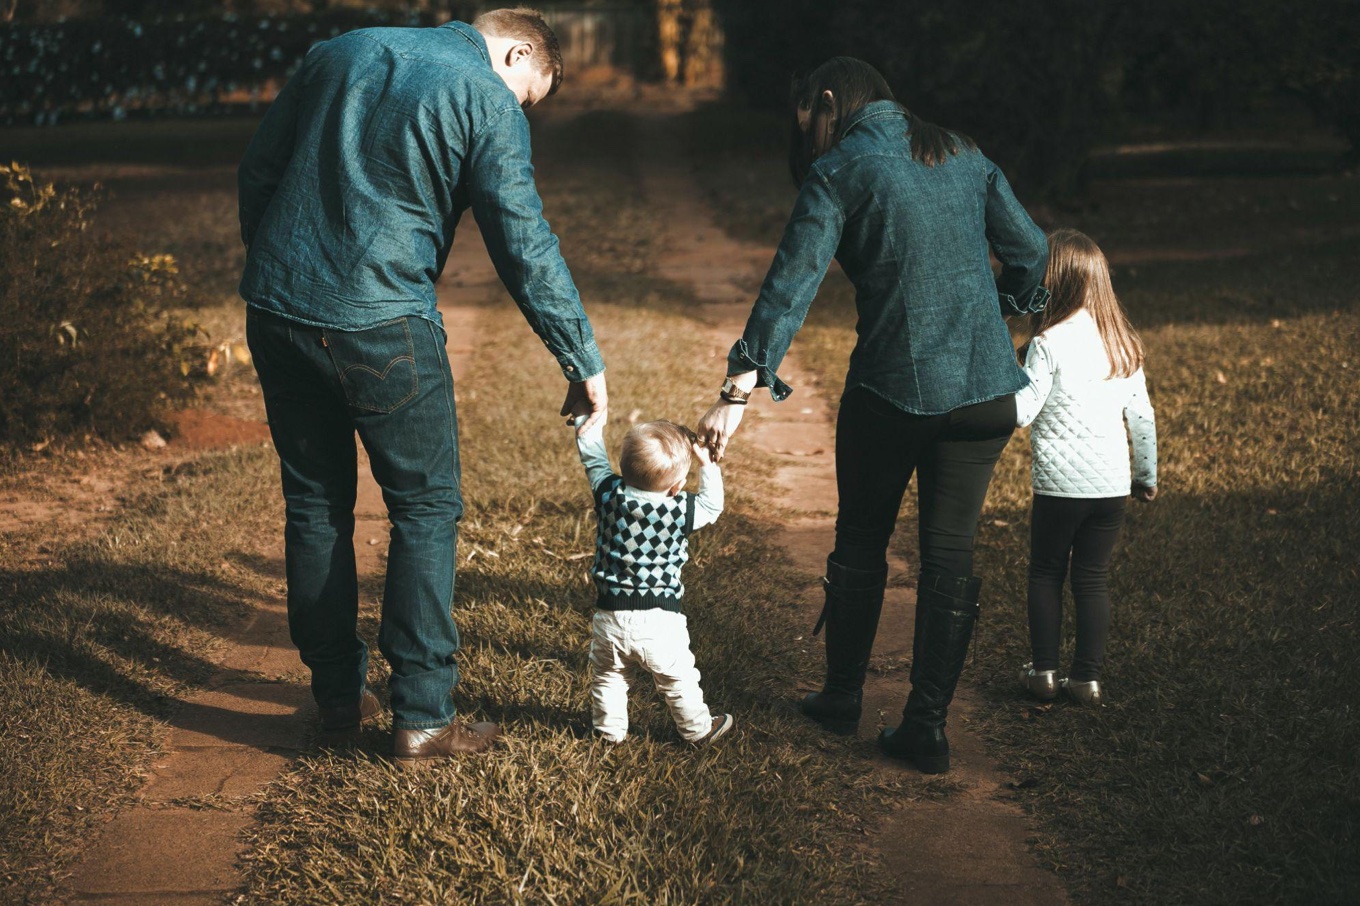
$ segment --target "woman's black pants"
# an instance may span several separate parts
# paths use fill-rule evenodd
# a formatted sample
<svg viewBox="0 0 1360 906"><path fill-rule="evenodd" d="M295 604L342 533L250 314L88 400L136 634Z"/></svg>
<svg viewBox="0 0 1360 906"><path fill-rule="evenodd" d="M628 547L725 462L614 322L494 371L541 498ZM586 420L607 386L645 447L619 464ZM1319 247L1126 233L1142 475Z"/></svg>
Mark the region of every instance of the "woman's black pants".
<svg viewBox="0 0 1360 906"><path fill-rule="evenodd" d="M1125 514L1126 497L1100 498L1065 498L1038 494L1034 496L1031 524L1031 553L1028 582L1028 613L1035 670L1058 670L1062 608L1062 588L1070 560L1071 586L1076 612L1075 649L1070 678L1081 683L1100 679L1110 620L1109 564Z"/></svg>
<svg viewBox="0 0 1360 906"><path fill-rule="evenodd" d="M897 408L865 388L847 390L841 401L837 422L836 461L839 502L833 560L850 569L871 570L882 568L908 482L915 472L918 480L920 556L920 572L966 577L972 575L974 534L994 468L1015 427L1015 399L1011 395L930 416L914 415Z"/></svg>

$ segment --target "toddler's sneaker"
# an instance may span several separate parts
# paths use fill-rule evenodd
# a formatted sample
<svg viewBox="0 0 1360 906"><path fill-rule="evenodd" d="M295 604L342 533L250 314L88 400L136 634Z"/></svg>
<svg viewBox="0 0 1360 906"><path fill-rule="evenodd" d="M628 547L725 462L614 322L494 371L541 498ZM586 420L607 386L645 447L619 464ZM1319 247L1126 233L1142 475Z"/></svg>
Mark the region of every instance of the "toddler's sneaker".
<svg viewBox="0 0 1360 906"><path fill-rule="evenodd" d="M730 714L725 713L721 715L713 717L710 731L707 734L692 742L697 747L703 747L711 745L719 738L728 732L735 724L735 718Z"/></svg>
<svg viewBox="0 0 1360 906"><path fill-rule="evenodd" d="M1020 668L1019 678L1021 686L1033 697L1044 702L1052 701L1056 698L1058 691L1058 683L1055 670L1036 671L1032 663L1027 663Z"/></svg>
<svg viewBox="0 0 1360 906"><path fill-rule="evenodd" d="M1099 680L1087 681L1076 681L1065 677L1061 682L1061 686L1073 700L1080 704L1093 707L1099 707L1103 706L1101 686Z"/></svg>

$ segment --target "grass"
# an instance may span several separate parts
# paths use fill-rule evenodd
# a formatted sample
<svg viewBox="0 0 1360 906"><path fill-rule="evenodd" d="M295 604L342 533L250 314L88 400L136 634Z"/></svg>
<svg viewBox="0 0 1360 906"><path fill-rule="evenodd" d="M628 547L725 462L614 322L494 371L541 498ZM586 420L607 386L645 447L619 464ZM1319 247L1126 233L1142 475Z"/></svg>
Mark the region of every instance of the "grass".
<svg viewBox="0 0 1360 906"><path fill-rule="evenodd" d="M1072 224L1092 234L1114 257L1116 286L1147 342L1149 378L1159 421L1162 496L1148 507L1133 504L1111 579L1115 611L1105 681L1110 704L1097 713L1068 706L1034 708L1015 687L1014 669L1029 657L1024 607L1030 490L1027 431L1016 434L998 468L978 534L978 571L987 579L972 678L990 706L979 716L991 749L1017 777L1018 794L1039 822L1038 854L1064 877L1078 903L1354 902L1360 895L1360 784L1356 662L1360 473L1359 305L1350 271L1360 185L1337 176L1189 179L1161 173L1156 179L1103 180L1082 212L1046 213L1045 225ZM789 198L777 152L740 152L739 146L700 160L712 176L718 211L732 211L732 232L773 245L781 225L769 214ZM795 345L800 361L829 386L842 381L853 336L853 289L832 274ZM914 531L901 531L895 541L914 560ZM696 135L708 136L712 116L696 118ZM901 522L909 526L916 515L910 495Z"/></svg>
<svg viewBox="0 0 1360 906"><path fill-rule="evenodd" d="M264 503L275 493L268 450L209 455L181 466L146 467L130 476L121 493L126 500L100 532L66 541L46 529L7 534L0 555L0 717L0 814L0 901L43 902L64 869L102 823L135 794L165 737L165 719L174 697L200 686L213 670L211 656L254 598L271 593L277 584L258 539L276 528L274 514ZM96 464L97 455L48 462L48 468L82 470ZM129 467L126 457L104 465Z"/></svg>
<svg viewBox="0 0 1360 906"><path fill-rule="evenodd" d="M465 641L457 700L461 712L502 721L510 740L495 753L411 779L376 758L305 760L264 799L263 823L254 836L248 903L349 901L379 889L383 903L436 902L455 890L460 901L589 903L816 902L834 887L871 891L862 856L848 848L844 826L819 804L833 798L852 807L889 792L869 787L865 768L844 764L844 744L821 740L787 711L783 698L800 656L767 644L770 628L786 617L764 589L789 585L790 578L774 553L751 550L748 539L761 534L751 493L738 493L721 522L695 537L686 606L708 701L739 716L738 734L712 750L693 750L681 742L658 698L645 682L632 695L630 740L616 748L593 739L589 731L587 642L593 594L583 574L594 531L587 492L567 429L543 435L558 402L553 370L534 367L536 342L513 311L485 314L480 339L510 353L475 366L467 385L512 389L466 403L462 413L469 511L463 525L456 617ZM609 340L613 394L658 414L683 412L695 405L687 392L659 388L703 386L683 370L665 368L667 380L655 383L636 351L657 334L676 335L689 325L682 319L596 303L592 312ZM380 736L367 752L383 751Z"/></svg>
<svg viewBox="0 0 1360 906"><path fill-rule="evenodd" d="M267 449L203 454L187 461L154 459L96 442L86 447L54 445L43 455L0 460L0 496L55 510L85 505L89 512L5 533L0 550L0 731L0 815L0 902L48 902L62 876L100 826L138 791L167 734L165 720L175 699L201 686L214 670L213 657L256 599L278 594L281 556L269 542L279 530L275 459ZM244 317L234 289L240 266L233 181L226 171L185 169L241 139L242 124L157 123L126 130L109 124L45 130L6 130L10 154L38 164L40 177L104 183L110 191L95 220L96 229L129 236L146 253L175 253L197 306L183 314L205 325L217 342L241 336ZM213 407L257 419L261 408L251 369L236 364L202 394ZM97 492L72 494L62 490L92 479Z"/></svg>

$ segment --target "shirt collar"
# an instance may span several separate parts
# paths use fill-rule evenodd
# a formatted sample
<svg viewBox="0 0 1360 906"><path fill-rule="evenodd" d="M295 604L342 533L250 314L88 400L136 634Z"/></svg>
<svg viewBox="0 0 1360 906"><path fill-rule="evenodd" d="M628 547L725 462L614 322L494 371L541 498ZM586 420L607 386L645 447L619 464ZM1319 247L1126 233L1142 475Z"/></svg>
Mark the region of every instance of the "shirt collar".
<svg viewBox="0 0 1360 906"><path fill-rule="evenodd" d="M842 135L848 134L852 129L869 120L882 118L891 116L905 118L905 114L901 106L896 101L888 100L881 100L868 103L850 115Z"/></svg>
<svg viewBox="0 0 1360 906"><path fill-rule="evenodd" d="M626 485L624 485L629 495L645 502L658 503L663 503L667 501L673 500L673 496L669 495L663 491L650 491L636 488Z"/></svg>
<svg viewBox="0 0 1360 906"><path fill-rule="evenodd" d="M459 21L452 21L438 27L451 30L465 39L474 47L488 64L491 62L486 42L481 33L467 23Z"/></svg>

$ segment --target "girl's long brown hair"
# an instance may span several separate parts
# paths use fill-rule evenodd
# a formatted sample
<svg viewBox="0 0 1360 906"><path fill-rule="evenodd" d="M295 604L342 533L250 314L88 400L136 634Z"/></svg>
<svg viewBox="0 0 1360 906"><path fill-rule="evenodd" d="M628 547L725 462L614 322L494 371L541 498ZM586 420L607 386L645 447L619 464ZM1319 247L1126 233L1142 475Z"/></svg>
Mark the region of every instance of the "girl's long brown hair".
<svg viewBox="0 0 1360 906"><path fill-rule="evenodd" d="M1144 346L1113 289L1106 257L1094 241L1078 230L1063 228L1054 231L1048 235L1049 258L1045 284L1052 294L1046 309L1031 316L1032 333L1037 335L1083 308L1088 310L1096 323L1111 365L1110 377L1130 377L1143 364L1145 356Z"/></svg>

